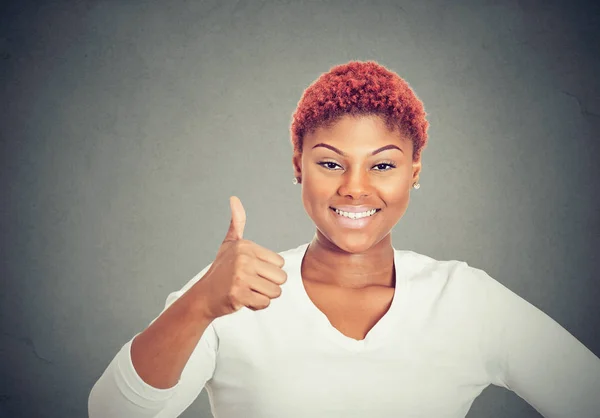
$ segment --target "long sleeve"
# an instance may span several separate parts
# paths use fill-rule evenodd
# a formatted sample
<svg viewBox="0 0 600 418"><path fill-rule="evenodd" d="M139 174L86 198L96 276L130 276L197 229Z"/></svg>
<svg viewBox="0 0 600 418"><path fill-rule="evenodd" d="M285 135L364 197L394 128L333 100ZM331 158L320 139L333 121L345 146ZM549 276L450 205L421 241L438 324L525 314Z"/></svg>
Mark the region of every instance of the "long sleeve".
<svg viewBox="0 0 600 418"><path fill-rule="evenodd" d="M133 418L144 417L167 418L178 417L197 397L214 372L218 340L214 328L211 323L204 333L183 370L180 380L175 386L167 389L159 389L151 386L143 381L137 373L131 359L131 344L135 336L124 345L112 360L92 389L88 401L88 412L90 418ZM169 295L163 312L182 295L207 271L207 267L186 284L182 289Z"/></svg>
<svg viewBox="0 0 600 418"><path fill-rule="evenodd" d="M485 319L487 344L495 365L495 384L511 390L526 401L546 418L600 418L600 359L557 322L539 309L496 281L480 270L473 269L486 276L482 278L486 284L486 308L482 315Z"/></svg>

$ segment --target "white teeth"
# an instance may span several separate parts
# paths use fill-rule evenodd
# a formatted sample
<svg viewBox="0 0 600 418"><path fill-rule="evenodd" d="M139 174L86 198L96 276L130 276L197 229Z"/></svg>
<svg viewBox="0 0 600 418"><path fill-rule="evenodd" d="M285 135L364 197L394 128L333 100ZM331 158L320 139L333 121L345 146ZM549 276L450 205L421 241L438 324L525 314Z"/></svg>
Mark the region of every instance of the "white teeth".
<svg viewBox="0 0 600 418"><path fill-rule="evenodd" d="M352 219L358 219L373 215L377 210L375 209L369 211L358 213L353 213L342 211L335 209L335 212L342 216Z"/></svg>

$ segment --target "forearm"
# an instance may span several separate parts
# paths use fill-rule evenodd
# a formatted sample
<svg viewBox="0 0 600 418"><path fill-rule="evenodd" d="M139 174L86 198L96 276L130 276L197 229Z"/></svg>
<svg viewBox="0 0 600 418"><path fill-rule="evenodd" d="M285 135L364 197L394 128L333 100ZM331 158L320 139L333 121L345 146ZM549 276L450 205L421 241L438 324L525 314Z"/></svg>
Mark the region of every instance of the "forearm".
<svg viewBox="0 0 600 418"><path fill-rule="evenodd" d="M203 334L212 321L202 311L203 297L201 283L197 283L190 290L185 293L166 310L145 330L134 338L131 347L131 359L136 372L144 382L153 387L160 389L166 389L171 388L177 384L185 366Z"/></svg>
<svg viewBox="0 0 600 418"><path fill-rule="evenodd" d="M114 417L143 418L141 417L175 417L193 401L213 372L217 342L211 322L202 315L201 303L203 298L196 284L189 286L204 274L204 270L181 290L167 299L178 296L146 329L124 345L92 388L88 401L89 418Z"/></svg>

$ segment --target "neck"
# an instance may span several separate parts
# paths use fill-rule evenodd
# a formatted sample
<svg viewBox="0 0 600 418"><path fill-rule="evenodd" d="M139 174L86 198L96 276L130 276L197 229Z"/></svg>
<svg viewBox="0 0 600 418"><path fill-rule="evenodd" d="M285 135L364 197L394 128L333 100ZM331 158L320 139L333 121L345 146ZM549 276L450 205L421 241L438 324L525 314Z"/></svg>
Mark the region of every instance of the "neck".
<svg viewBox="0 0 600 418"><path fill-rule="evenodd" d="M390 233L374 246L361 253L350 253L343 250L330 241L318 230L308 248L302 263L302 276L304 280L329 284L341 287L356 288L371 286L380 286L395 287L394 251L391 241Z"/></svg>

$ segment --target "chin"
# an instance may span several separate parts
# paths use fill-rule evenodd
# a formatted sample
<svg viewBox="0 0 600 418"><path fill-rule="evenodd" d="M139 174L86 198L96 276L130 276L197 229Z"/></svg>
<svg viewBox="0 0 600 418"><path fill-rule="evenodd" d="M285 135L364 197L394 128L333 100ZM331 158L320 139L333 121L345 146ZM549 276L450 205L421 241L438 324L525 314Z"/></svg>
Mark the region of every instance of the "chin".
<svg viewBox="0 0 600 418"><path fill-rule="evenodd" d="M374 246L380 241L376 237L365 234L358 234L349 233L345 234L340 234L340 236L327 237L333 245L345 252L353 254L358 254L366 252Z"/></svg>

